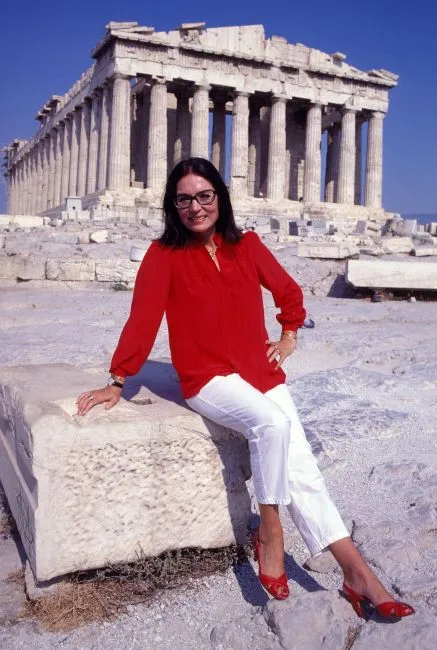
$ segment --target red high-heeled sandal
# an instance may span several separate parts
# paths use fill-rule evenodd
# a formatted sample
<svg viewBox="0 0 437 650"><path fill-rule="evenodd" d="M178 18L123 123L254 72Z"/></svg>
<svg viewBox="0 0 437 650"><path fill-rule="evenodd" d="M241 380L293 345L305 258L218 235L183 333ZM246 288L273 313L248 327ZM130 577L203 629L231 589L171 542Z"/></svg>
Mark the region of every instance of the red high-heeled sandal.
<svg viewBox="0 0 437 650"><path fill-rule="evenodd" d="M285 600L289 595L289 589L287 581L287 576L285 572L279 577L275 578L267 575L262 572L259 550L260 541L259 540L259 531L255 530L252 534L252 541L254 553L254 559L258 562L259 568L258 576L261 583L264 588L269 593L277 600Z"/></svg>
<svg viewBox="0 0 437 650"><path fill-rule="evenodd" d="M414 614L415 612L414 608L407 604L399 601L384 602L379 605L373 605L369 599L357 593L344 583L342 590L345 597L351 604L358 616L366 620L368 619L372 610L376 610L381 617L388 618L402 618Z"/></svg>

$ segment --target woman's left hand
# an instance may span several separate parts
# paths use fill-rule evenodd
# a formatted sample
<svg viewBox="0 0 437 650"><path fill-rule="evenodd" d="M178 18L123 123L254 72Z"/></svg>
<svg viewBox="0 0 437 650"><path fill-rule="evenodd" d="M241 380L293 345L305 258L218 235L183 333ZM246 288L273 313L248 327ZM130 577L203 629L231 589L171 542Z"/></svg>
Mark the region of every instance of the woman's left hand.
<svg viewBox="0 0 437 650"><path fill-rule="evenodd" d="M276 369L281 367L286 358L290 356L295 350L296 346L296 339L291 337L285 337L287 338L282 338L278 341L273 341L267 340L266 343L269 346L267 352L267 357L270 362L276 362Z"/></svg>

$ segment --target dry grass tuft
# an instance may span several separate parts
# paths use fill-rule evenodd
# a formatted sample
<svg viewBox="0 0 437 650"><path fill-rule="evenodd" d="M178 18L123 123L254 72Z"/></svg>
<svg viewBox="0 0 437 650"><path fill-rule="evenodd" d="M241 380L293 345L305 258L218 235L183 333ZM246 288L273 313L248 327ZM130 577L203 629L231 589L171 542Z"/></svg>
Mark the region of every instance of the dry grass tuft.
<svg viewBox="0 0 437 650"><path fill-rule="evenodd" d="M233 546L216 549L186 549L166 552L157 557L147 558L139 551L136 562L110 566L95 571L81 572L70 576L58 589L35 601L28 602L25 615L39 619L42 628L48 631L67 631L94 622L113 619L126 611L127 605L149 601L161 591L190 584L195 580L219 572L223 572L232 566L247 559L249 548Z"/></svg>

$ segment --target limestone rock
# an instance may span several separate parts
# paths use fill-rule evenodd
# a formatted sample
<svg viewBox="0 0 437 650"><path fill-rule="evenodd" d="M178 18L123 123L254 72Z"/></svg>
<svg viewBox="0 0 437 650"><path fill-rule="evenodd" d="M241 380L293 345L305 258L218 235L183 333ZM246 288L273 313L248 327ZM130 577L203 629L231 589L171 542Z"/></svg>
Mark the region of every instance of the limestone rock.
<svg viewBox="0 0 437 650"><path fill-rule="evenodd" d="M404 253L409 254L412 249L414 245L412 239L409 237L389 237L381 240L381 246L384 253Z"/></svg>
<svg viewBox="0 0 437 650"><path fill-rule="evenodd" d="M45 279L46 275L46 259L34 256L30 254L31 255L9 255L0 257L0 278L27 280L36 280Z"/></svg>
<svg viewBox="0 0 437 650"><path fill-rule="evenodd" d="M437 256L437 246L417 246L410 251L413 256L420 257Z"/></svg>
<svg viewBox="0 0 437 650"><path fill-rule="evenodd" d="M281 650L282 647L277 637L268 627L262 614L254 614L254 615L235 620L228 623L215 626L212 631L210 636L211 646L214 650L228 650L232 648L238 648L238 650Z"/></svg>
<svg viewBox="0 0 437 650"><path fill-rule="evenodd" d="M131 246L129 256L129 260L137 262L141 262L146 252L147 248L143 247L135 246Z"/></svg>
<svg viewBox="0 0 437 650"><path fill-rule="evenodd" d="M188 547L219 547L246 540L250 501L245 482L250 474L247 442L242 436L203 419L184 406L170 366L154 362L152 371L147 363L141 373L126 383L124 394L130 401L123 400L109 413L101 404L84 417L76 416L76 396L85 389L101 386L101 378L62 364L2 368L0 375L0 478L36 580L42 581L74 571L134 560L139 552L152 557L166 550ZM161 398L162 382L171 393Z"/></svg>
<svg viewBox="0 0 437 650"><path fill-rule="evenodd" d="M351 260L347 262L346 277L346 281L352 285L359 288L377 288L437 290L437 262L424 263L409 261L395 261Z"/></svg>
<svg viewBox="0 0 437 650"><path fill-rule="evenodd" d="M46 267L46 276L48 280L75 281L94 281L96 278L96 264L94 260L82 259L48 259Z"/></svg>
<svg viewBox="0 0 437 650"><path fill-rule="evenodd" d="M320 242L310 243L304 242L306 243L299 243L297 253L298 257L305 257L323 259L344 259L359 255L359 249L354 243L342 242L337 243L333 242Z"/></svg>
<svg viewBox="0 0 437 650"><path fill-rule="evenodd" d="M385 650L431 650L437 646L437 617L424 607L420 607L416 614L405 618L401 621L395 624L382 624L380 620L371 620L365 625L361 627L358 636L353 645L354 650L373 650L381 648Z"/></svg>
<svg viewBox="0 0 437 650"><path fill-rule="evenodd" d="M321 573L330 573L334 571L338 566L337 562L330 551L326 551L322 553L315 557L309 557L303 565L303 568L314 572Z"/></svg>
<svg viewBox="0 0 437 650"><path fill-rule="evenodd" d="M90 242L95 243L104 243L108 241L109 233L109 231L105 229L101 230L97 231L91 232L89 236Z"/></svg>
<svg viewBox="0 0 437 650"><path fill-rule="evenodd" d="M117 282L132 283L134 282L138 271L139 265L137 262L132 262L129 260L96 260L96 277L97 281L106 282Z"/></svg>
<svg viewBox="0 0 437 650"><path fill-rule="evenodd" d="M10 223L20 227L26 228L39 227L44 226L44 217L35 216L19 215L15 215L10 217Z"/></svg>
<svg viewBox="0 0 437 650"><path fill-rule="evenodd" d="M16 544L13 538L9 536L4 538L0 534L0 555L1 559L0 566L0 582L6 580L18 572L22 571L23 565Z"/></svg>

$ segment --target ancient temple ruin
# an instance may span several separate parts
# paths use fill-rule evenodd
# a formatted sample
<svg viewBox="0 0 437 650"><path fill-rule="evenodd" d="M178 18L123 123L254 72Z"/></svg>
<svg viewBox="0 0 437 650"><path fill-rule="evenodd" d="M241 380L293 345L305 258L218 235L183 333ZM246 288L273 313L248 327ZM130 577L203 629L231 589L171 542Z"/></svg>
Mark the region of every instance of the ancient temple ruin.
<svg viewBox="0 0 437 650"><path fill-rule="evenodd" d="M383 121L388 109L388 91L397 84L397 76L381 69L364 72L348 64L341 52L329 54L275 36L266 39L262 25L208 28L202 23L182 24L177 30L156 33L153 28L132 23L108 23L105 35L92 52L95 62L65 95L53 95L36 115L40 128L30 140L15 140L5 149L9 213L53 215L62 210L68 197L79 197L90 214L144 215L159 210L166 176L177 160L190 155L208 157L227 178L237 215L299 216L305 213L333 219L384 218L382 195ZM322 164L322 151L326 153L326 161Z"/></svg>

